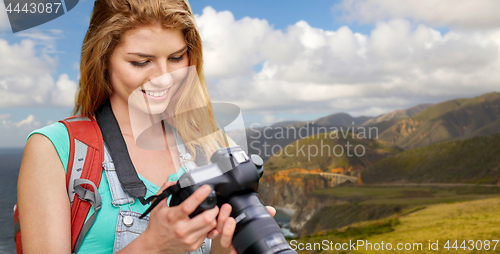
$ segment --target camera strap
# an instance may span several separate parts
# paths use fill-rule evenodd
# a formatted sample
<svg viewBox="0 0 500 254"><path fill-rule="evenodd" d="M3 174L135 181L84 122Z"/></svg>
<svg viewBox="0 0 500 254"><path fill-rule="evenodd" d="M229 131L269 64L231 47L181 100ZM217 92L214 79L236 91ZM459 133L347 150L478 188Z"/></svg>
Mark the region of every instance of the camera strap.
<svg viewBox="0 0 500 254"><path fill-rule="evenodd" d="M176 182L176 184L171 186L163 191L161 194L157 195L151 196L145 200L145 203L148 203L154 200L150 207L138 218L142 219L145 216L164 199L169 197L169 196L178 192L181 190L180 184Z"/></svg>
<svg viewBox="0 0 500 254"><path fill-rule="evenodd" d="M126 144L119 126L112 110L111 105L109 100L106 100L97 111L96 116L96 120L101 130L103 138L113 162L115 166L116 173L124 191L133 197L137 198L144 204L144 198L147 192L146 186L140 179L137 174L136 170L130 158Z"/></svg>

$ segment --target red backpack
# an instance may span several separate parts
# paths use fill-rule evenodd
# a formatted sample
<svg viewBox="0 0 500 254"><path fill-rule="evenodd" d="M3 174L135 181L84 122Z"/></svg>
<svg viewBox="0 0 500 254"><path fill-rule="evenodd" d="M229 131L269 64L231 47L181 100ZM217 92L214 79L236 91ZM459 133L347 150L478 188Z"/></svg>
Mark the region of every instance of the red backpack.
<svg viewBox="0 0 500 254"><path fill-rule="evenodd" d="M71 247L72 253L76 253L85 235L95 219L95 215L100 208L101 204L99 195L95 195L100 182L103 168L102 163L104 160L104 151L103 138L99 127L94 118L83 117L79 116L72 116L61 121L67 128L70 141L70 149L68 165L66 177L66 184L71 203ZM15 238L17 253L23 253L22 248L22 243L17 205L14 205ZM94 208L94 215L85 223L86 218L92 205Z"/></svg>

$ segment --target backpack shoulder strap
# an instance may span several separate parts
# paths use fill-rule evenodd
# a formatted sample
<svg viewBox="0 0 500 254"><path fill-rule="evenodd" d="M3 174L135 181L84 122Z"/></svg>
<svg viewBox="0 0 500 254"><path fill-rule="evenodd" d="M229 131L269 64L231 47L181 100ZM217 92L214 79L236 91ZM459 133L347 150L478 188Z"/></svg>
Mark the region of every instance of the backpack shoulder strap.
<svg viewBox="0 0 500 254"><path fill-rule="evenodd" d="M102 163L104 159L104 151L102 134L97 123L94 118L78 116L73 116L61 121L59 121L67 127L70 141L70 151L66 179L67 189L71 204L71 240L72 252L76 253L86 233L95 219L95 215L100 208L100 197L97 189L100 183L102 172ZM94 209L94 214L85 224L85 220L89 212L91 205Z"/></svg>

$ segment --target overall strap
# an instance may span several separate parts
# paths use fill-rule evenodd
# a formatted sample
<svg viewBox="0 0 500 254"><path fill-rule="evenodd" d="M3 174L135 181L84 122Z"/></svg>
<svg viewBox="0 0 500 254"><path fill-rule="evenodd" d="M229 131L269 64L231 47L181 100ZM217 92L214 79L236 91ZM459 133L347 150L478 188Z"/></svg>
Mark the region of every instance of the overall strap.
<svg viewBox="0 0 500 254"><path fill-rule="evenodd" d="M103 166L107 180L109 184L109 187L112 198L112 205L116 207L122 205L132 203L134 202L134 198L130 197L123 189L119 181L115 168L114 164L106 144L105 142L104 146L105 152L105 158L103 164Z"/></svg>
<svg viewBox="0 0 500 254"><path fill-rule="evenodd" d="M175 139L177 148L180 156L180 161L181 165L186 172L192 171L193 170L197 168L198 166L195 161L195 160L192 159L192 156L183 141L179 134L175 128L169 125L171 129L174 134Z"/></svg>

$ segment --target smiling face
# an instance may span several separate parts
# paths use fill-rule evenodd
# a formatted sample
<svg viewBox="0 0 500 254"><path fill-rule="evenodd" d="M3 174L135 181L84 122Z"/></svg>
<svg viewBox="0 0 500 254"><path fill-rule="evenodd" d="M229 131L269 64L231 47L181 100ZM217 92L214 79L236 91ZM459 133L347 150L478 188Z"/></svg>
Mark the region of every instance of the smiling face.
<svg viewBox="0 0 500 254"><path fill-rule="evenodd" d="M109 80L113 89L113 95L109 98L114 110L128 110L129 103L146 113L153 114L159 114L165 110L187 73L189 62L187 47L182 30L165 29L159 26L153 25L133 29L125 33L121 41L116 47L110 57L109 66Z"/></svg>

